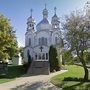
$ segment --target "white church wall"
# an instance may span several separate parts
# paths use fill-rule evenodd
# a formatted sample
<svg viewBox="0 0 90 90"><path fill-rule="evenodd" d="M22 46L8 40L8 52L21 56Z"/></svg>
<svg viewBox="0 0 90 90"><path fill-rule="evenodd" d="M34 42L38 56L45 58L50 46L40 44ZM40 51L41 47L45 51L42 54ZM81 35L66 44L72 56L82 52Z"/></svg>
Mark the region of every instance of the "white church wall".
<svg viewBox="0 0 90 90"><path fill-rule="evenodd" d="M42 46L43 48L41 52L40 46L38 46L34 48L34 60L36 60L35 57L36 53L37 55L38 60L37 58L38 61L39 59L39 57L38 57L40 53L42 56L43 52L45 54L49 52L49 47L47 46Z"/></svg>
<svg viewBox="0 0 90 90"><path fill-rule="evenodd" d="M28 46L32 46L33 48L34 44L34 34L33 33L29 33L29 31L26 37L26 45ZM32 41L30 43L32 44L29 44L29 39Z"/></svg>

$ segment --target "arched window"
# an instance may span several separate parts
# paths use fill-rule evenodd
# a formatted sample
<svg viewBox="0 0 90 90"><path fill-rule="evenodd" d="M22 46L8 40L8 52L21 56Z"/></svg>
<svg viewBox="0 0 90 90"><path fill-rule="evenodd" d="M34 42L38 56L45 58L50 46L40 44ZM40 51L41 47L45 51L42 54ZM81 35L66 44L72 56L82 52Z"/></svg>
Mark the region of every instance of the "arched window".
<svg viewBox="0 0 90 90"><path fill-rule="evenodd" d="M48 53L46 53L46 61L48 58Z"/></svg>
<svg viewBox="0 0 90 90"><path fill-rule="evenodd" d="M29 50L27 50L27 57L29 57L30 53L29 54Z"/></svg>
<svg viewBox="0 0 90 90"><path fill-rule="evenodd" d="M42 57L43 61L45 58L45 54L43 52Z"/></svg>
<svg viewBox="0 0 90 90"><path fill-rule="evenodd" d="M32 26L30 23L30 28Z"/></svg>
<svg viewBox="0 0 90 90"><path fill-rule="evenodd" d="M59 43L58 42L58 37L55 37L55 44Z"/></svg>
<svg viewBox="0 0 90 90"><path fill-rule="evenodd" d="M37 54L35 54L35 58L37 61Z"/></svg>
<svg viewBox="0 0 90 90"><path fill-rule="evenodd" d="M29 47L31 44L31 38L29 38Z"/></svg>
<svg viewBox="0 0 90 90"><path fill-rule="evenodd" d="M41 38L39 38L39 45L41 45Z"/></svg>
<svg viewBox="0 0 90 90"><path fill-rule="evenodd" d="M39 59L41 59L41 54L39 52Z"/></svg>
<svg viewBox="0 0 90 90"><path fill-rule="evenodd" d="M45 45L47 45L47 38L45 38Z"/></svg>
<svg viewBox="0 0 90 90"><path fill-rule="evenodd" d="M44 45L44 37L42 37L42 45Z"/></svg>
<svg viewBox="0 0 90 90"><path fill-rule="evenodd" d="M47 38L42 37L40 38L39 39L39 45L47 45Z"/></svg>
<svg viewBox="0 0 90 90"><path fill-rule="evenodd" d="M40 38L38 40L39 42L39 46L40 44Z"/></svg>

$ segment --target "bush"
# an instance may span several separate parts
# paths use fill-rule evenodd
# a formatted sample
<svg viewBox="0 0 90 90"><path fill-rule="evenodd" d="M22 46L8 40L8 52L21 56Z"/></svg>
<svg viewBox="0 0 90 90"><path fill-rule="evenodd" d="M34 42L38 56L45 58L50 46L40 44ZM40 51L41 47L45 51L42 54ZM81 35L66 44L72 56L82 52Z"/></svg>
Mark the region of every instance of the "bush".
<svg viewBox="0 0 90 90"><path fill-rule="evenodd" d="M24 71L26 74L29 67L29 63L24 63L23 66Z"/></svg>
<svg viewBox="0 0 90 90"><path fill-rule="evenodd" d="M32 62L31 56L29 54L28 58L28 62L24 62L23 67L26 74Z"/></svg>
<svg viewBox="0 0 90 90"><path fill-rule="evenodd" d="M49 59L50 67L50 71L53 72L54 70L59 71L60 69L59 61L57 57L58 55L57 56L57 51L55 47L51 46L50 45L49 54Z"/></svg>
<svg viewBox="0 0 90 90"><path fill-rule="evenodd" d="M8 63L6 62L0 62L0 74L6 74L8 70L8 66L7 68Z"/></svg>

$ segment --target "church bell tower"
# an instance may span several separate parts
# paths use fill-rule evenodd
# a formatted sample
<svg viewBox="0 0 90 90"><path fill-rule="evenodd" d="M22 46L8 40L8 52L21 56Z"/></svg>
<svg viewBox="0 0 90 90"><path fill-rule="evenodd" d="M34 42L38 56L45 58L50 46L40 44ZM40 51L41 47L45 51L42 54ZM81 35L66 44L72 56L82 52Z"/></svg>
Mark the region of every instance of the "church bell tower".
<svg viewBox="0 0 90 90"><path fill-rule="evenodd" d="M29 31L32 30L30 31L34 30L35 22L34 18L32 16L32 12L33 10L31 8L30 12L31 10L31 15L30 16L27 20L27 31Z"/></svg>
<svg viewBox="0 0 90 90"><path fill-rule="evenodd" d="M52 29L59 29L60 27L59 23L60 25L60 23L59 19L56 13L56 6L54 9L54 17L53 15L51 23L52 25Z"/></svg>

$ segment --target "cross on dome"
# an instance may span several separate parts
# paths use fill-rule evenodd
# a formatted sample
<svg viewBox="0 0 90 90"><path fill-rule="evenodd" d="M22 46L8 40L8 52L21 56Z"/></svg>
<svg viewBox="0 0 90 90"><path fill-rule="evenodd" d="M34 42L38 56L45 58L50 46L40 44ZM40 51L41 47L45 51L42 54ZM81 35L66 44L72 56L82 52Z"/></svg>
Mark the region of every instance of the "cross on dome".
<svg viewBox="0 0 90 90"><path fill-rule="evenodd" d="M32 16L33 9L30 10L31 14L31 18Z"/></svg>
<svg viewBox="0 0 90 90"><path fill-rule="evenodd" d="M46 2L45 4L45 10L46 8Z"/></svg>
<svg viewBox="0 0 90 90"><path fill-rule="evenodd" d="M43 10L43 18L47 18L48 16L48 10L46 9L46 5L45 3L45 8Z"/></svg>
<svg viewBox="0 0 90 90"><path fill-rule="evenodd" d="M54 7L55 15L56 13L56 9L58 8Z"/></svg>

